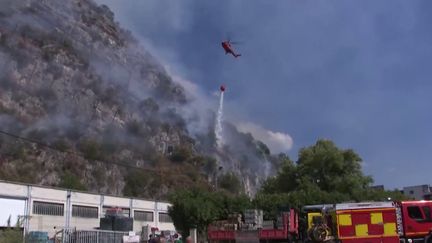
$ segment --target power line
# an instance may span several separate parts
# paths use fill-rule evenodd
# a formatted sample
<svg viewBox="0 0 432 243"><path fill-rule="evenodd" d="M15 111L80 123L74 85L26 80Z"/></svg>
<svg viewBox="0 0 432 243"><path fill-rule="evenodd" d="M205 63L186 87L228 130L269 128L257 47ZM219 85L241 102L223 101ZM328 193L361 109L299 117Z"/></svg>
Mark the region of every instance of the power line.
<svg viewBox="0 0 432 243"><path fill-rule="evenodd" d="M41 141L29 138L14 134L13 133L2 130L0 130L0 134L1 134L30 143L33 143L43 147L46 147L50 149L54 150L58 152L71 154L76 155L85 159L90 160L87 158L81 153L69 150L64 150L64 151L59 149L54 146L48 144ZM101 162L107 164L112 164L120 166L129 168L155 172L162 172L160 171L155 169L147 168L140 167L128 164L118 162L101 160L95 160L93 161Z"/></svg>

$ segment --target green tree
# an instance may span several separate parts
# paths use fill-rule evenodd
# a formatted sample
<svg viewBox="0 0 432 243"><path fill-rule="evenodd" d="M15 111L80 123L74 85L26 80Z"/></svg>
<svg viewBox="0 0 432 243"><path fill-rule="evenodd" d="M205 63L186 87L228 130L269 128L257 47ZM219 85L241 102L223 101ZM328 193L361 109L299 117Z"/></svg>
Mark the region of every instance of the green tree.
<svg viewBox="0 0 432 243"><path fill-rule="evenodd" d="M238 177L238 176L233 173L227 173L219 177L218 180L218 186L221 188L226 190L231 193L236 194L240 194L242 185Z"/></svg>
<svg viewBox="0 0 432 243"><path fill-rule="evenodd" d="M208 225L218 219L226 219L229 213L242 212L246 209L251 207L251 201L249 197L245 195L234 196L223 192L210 192L204 189L197 188L193 188L189 190L179 190L173 193L169 196L169 200L172 205L169 209L169 213L173 221L176 228L184 235L188 235L190 228L196 228L201 235L205 233Z"/></svg>
<svg viewBox="0 0 432 243"><path fill-rule="evenodd" d="M220 203L220 199L216 194L196 188L189 190L179 190L170 195L169 200L173 205L169 208L169 214L173 220L175 227L184 235L188 235L190 228L196 228L201 233L205 232L208 225L219 218L221 214Z"/></svg>
<svg viewBox="0 0 432 243"><path fill-rule="evenodd" d="M62 177L59 186L63 188L78 190L85 191L87 190L87 187L83 184L81 182L78 176L75 175L68 171L66 171Z"/></svg>
<svg viewBox="0 0 432 243"><path fill-rule="evenodd" d="M247 195L243 194L236 196L225 194L220 193L219 195L222 199L221 200L220 209L221 207L221 213L220 218L225 219L227 218L229 214L236 213L240 213L247 209L253 208L252 202L250 198Z"/></svg>
<svg viewBox="0 0 432 243"><path fill-rule="evenodd" d="M253 201L254 208L258 208L264 211L264 218L268 220L270 220L275 219L279 212L281 208L287 207L290 206L294 206L293 203L292 199L288 193L274 193L270 194L264 193L258 193L255 197Z"/></svg>
<svg viewBox="0 0 432 243"><path fill-rule="evenodd" d="M362 160L359 155L350 149L339 149L332 141L326 140L319 140L312 146L304 148L299 151L298 161L294 164L287 156L280 155L279 160L283 161L281 168L276 176L267 179L254 201L258 206L266 210L268 215L273 215L275 208L281 204L285 204L298 207L311 204L335 203L353 201L362 201L371 200L382 201L390 198L393 200L403 199L403 195L397 191L378 191L370 188L373 182L372 178L363 174L361 167Z"/></svg>
<svg viewBox="0 0 432 243"><path fill-rule="evenodd" d="M301 177L310 179L313 183L317 184L320 189L326 191L337 191L353 195L358 191L369 187L372 182L372 178L368 176L364 176L361 170L361 159L353 150L343 150L338 148L332 141L326 140L318 140L316 144L310 147L301 149L299 153L299 157L297 169L298 173Z"/></svg>

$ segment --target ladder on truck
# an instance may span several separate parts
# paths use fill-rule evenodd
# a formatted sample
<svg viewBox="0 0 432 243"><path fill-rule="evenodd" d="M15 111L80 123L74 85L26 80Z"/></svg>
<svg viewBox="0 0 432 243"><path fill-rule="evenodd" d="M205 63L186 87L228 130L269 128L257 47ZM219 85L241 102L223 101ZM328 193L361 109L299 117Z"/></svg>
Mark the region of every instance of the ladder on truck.
<svg viewBox="0 0 432 243"><path fill-rule="evenodd" d="M397 231L399 235L399 236L403 236L404 232L403 231L402 212L401 207L399 204L394 205L396 206L396 215L397 227Z"/></svg>

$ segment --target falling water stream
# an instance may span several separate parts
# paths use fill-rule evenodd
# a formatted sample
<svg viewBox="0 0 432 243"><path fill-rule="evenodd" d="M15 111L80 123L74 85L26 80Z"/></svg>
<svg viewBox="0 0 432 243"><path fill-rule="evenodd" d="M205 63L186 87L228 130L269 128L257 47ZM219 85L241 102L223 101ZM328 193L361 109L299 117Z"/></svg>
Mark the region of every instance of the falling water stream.
<svg viewBox="0 0 432 243"><path fill-rule="evenodd" d="M218 148L222 148L223 144L223 140L222 133L223 135L222 128L223 111L224 91L220 92L220 97L219 106L216 119L215 131L216 139L216 143Z"/></svg>

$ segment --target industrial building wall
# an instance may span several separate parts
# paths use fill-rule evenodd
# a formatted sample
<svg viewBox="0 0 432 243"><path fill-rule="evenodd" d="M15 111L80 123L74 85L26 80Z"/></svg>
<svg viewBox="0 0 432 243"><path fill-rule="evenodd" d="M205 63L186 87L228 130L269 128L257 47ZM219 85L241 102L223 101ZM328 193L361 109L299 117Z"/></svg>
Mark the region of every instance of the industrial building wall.
<svg viewBox="0 0 432 243"><path fill-rule="evenodd" d="M49 235L52 236L55 234L56 230L57 230L61 229L65 222L65 221L64 217L58 216L37 215L32 215L31 218L28 232L35 231L39 231L48 232Z"/></svg>
<svg viewBox="0 0 432 243"><path fill-rule="evenodd" d="M101 217L103 217L101 208L102 202L102 195L91 194L78 192L70 192L70 203L71 205L70 210L72 210L69 227L75 228L79 230L84 230L93 229L99 227L99 221Z"/></svg>
<svg viewBox="0 0 432 243"><path fill-rule="evenodd" d="M158 213L157 221L160 228L165 230L175 230L175 228L173 224L171 219L168 214L168 208L170 205L171 204L160 202L162 203L158 203L157 207Z"/></svg>
<svg viewBox="0 0 432 243"><path fill-rule="evenodd" d="M13 184L1 181L0 182L0 196L14 197L21 198L25 198L27 195L27 187L19 184Z"/></svg>
<svg viewBox="0 0 432 243"><path fill-rule="evenodd" d="M69 227L76 227L77 229L88 230L98 228L100 218L104 217L105 211L110 207L119 207L123 208L126 216L134 218L134 222L133 231L140 232L143 226L157 227L161 230L174 230L174 226L169 217L166 217L169 205L168 203L154 201L102 195L51 188L15 183L0 181L0 198L14 198L26 200L25 211L28 221L24 223L24 228L26 232L35 231L41 231L48 232L52 237L56 231ZM163 222L159 222L162 213Z"/></svg>
<svg viewBox="0 0 432 243"><path fill-rule="evenodd" d="M95 219L80 218L72 217L70 226L73 228L75 228L78 230L86 230L98 228L100 223L99 222L99 218Z"/></svg>

